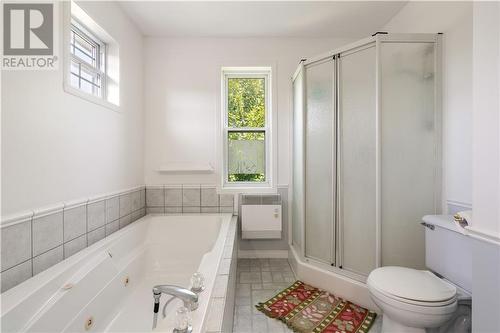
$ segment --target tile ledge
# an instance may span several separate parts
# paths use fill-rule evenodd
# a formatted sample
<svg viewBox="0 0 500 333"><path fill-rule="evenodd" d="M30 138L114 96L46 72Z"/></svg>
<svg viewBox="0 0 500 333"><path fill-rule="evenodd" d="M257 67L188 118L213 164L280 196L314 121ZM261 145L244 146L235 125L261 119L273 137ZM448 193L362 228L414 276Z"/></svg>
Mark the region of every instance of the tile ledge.
<svg viewBox="0 0 500 333"><path fill-rule="evenodd" d="M33 219L34 219L61 212L63 212L65 205L63 202L52 205L40 208L34 210L34 212Z"/></svg>
<svg viewBox="0 0 500 333"><path fill-rule="evenodd" d="M147 185L145 186L146 190L151 189L164 189L165 187L165 185Z"/></svg>
<svg viewBox="0 0 500 333"><path fill-rule="evenodd" d="M75 208L83 205L113 198L122 195L146 189L146 185L137 185L139 186L131 187L126 189L89 197L61 202L31 210L11 214L1 217L0 226L2 228L26 221L31 218L39 218L62 211L65 209Z"/></svg>
<svg viewBox="0 0 500 333"><path fill-rule="evenodd" d="M33 218L34 214L34 211L26 211L17 214L7 215L9 216L2 217L0 226L3 228L6 227L29 221Z"/></svg>
<svg viewBox="0 0 500 333"><path fill-rule="evenodd" d="M67 202L64 203L64 210L67 210L80 207L86 205L88 205L87 204L89 200L87 199L77 199L79 200L75 200Z"/></svg>

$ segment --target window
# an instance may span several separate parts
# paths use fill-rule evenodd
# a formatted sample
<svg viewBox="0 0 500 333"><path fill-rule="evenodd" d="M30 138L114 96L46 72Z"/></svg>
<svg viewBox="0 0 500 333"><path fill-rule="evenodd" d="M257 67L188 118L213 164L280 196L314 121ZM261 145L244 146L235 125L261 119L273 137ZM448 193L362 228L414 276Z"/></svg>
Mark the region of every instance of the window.
<svg viewBox="0 0 500 333"><path fill-rule="evenodd" d="M271 143L272 139L271 132L271 119L270 68L245 68L231 69L225 68L223 72L223 110L224 114L223 121L224 168L223 175L223 187L246 187L271 187L271 155Z"/></svg>
<svg viewBox="0 0 500 333"><path fill-rule="evenodd" d="M71 86L84 92L101 98L105 98L106 62L106 45L96 37L91 34L73 17L71 21L70 44L71 61L70 70L70 82Z"/></svg>
<svg viewBox="0 0 500 333"><path fill-rule="evenodd" d="M73 1L63 1L64 23L64 81L63 85L65 92L115 111L120 111L120 66L119 43L105 30L81 7Z"/></svg>

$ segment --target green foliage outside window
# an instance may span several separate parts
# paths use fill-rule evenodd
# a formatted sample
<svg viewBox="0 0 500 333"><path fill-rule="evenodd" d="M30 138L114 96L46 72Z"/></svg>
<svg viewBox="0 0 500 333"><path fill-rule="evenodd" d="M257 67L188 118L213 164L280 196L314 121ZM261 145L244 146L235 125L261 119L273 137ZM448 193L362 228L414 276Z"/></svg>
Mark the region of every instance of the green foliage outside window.
<svg viewBox="0 0 500 333"><path fill-rule="evenodd" d="M265 109L266 104L265 97L265 79L261 78L228 78L228 128L261 128L265 127L266 110ZM261 182L265 181L265 174L261 173L228 173L228 181L233 182ZM229 132L228 137L229 141L236 140L258 141L265 140L265 136L264 132Z"/></svg>
<svg viewBox="0 0 500 333"><path fill-rule="evenodd" d="M264 182L265 180L265 175L261 173L257 173L259 174L229 174L228 178L230 182Z"/></svg>
<svg viewBox="0 0 500 333"><path fill-rule="evenodd" d="M228 126L234 128L249 127L260 128L265 127L265 80L262 78L228 78Z"/></svg>

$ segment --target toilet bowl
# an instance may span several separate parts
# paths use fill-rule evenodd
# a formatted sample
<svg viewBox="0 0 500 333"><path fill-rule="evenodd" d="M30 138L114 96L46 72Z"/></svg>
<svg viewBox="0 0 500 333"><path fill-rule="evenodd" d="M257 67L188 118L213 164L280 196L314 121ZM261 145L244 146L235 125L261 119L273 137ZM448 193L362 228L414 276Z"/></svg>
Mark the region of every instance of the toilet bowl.
<svg viewBox="0 0 500 333"><path fill-rule="evenodd" d="M370 295L374 302L383 311L382 332L409 333L425 332L425 329L439 327L452 318L457 309L457 290L454 285L438 277L431 272L402 267L390 266L375 269L368 277L367 283Z"/></svg>
<svg viewBox="0 0 500 333"><path fill-rule="evenodd" d="M452 215L428 215L423 217L423 225L425 232L425 266L430 270L421 270L403 267L391 266L381 267L372 271L367 280L367 285L372 299L383 312L382 323L382 333L406 333L415 332L442 333L467 333L471 331L471 301L472 261L470 240L455 222Z"/></svg>

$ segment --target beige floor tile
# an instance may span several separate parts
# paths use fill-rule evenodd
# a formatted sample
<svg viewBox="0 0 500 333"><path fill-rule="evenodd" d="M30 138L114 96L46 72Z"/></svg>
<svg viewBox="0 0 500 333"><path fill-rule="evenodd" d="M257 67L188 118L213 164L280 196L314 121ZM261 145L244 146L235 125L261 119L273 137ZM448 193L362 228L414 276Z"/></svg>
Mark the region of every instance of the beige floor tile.
<svg viewBox="0 0 500 333"><path fill-rule="evenodd" d="M267 317L254 307L257 303L266 301L277 293L283 289L288 287L291 283L284 282L289 280L293 282L295 278L286 259L239 259L237 268L238 280L237 279L233 332L236 333L292 333L283 323L278 320Z"/></svg>
<svg viewBox="0 0 500 333"><path fill-rule="evenodd" d="M261 277L261 273L259 272L239 272L240 276L239 282L242 283L260 283L262 282Z"/></svg>

